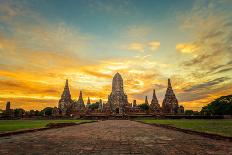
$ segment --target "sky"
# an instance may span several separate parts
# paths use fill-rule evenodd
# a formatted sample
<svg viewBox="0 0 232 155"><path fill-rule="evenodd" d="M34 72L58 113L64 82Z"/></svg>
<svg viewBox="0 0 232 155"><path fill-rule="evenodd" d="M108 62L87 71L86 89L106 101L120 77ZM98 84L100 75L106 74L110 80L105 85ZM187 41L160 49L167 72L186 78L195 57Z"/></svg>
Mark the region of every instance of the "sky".
<svg viewBox="0 0 232 155"><path fill-rule="evenodd" d="M6 101L11 101L12 108L36 109L40 110L48 106L53 107L57 105L64 87L65 79L69 79L72 99L76 100L81 89L85 102L89 96L91 101L95 102L102 98L105 103L111 91L112 78L118 71L124 79L124 89L131 103L135 98L138 103L143 103L146 95L151 102L153 88L161 105L167 88L167 79L171 78L172 86L179 102L186 109L198 110L218 97L232 94L232 1L228 0L158 0L154 1L148 0L41 0L0 0L0 109L4 109Z"/></svg>

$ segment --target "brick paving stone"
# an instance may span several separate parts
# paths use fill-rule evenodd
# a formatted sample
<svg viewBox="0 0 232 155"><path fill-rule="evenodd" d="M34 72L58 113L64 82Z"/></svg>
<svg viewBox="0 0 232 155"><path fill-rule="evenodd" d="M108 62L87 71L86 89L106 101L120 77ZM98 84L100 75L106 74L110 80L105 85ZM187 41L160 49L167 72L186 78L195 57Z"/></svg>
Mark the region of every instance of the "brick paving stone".
<svg viewBox="0 0 232 155"><path fill-rule="evenodd" d="M44 154L51 155L55 154L62 155L73 155L79 154L83 155L92 154L98 155L99 154L106 155L131 154L138 155L138 154L165 155L232 155L232 143L220 140L215 140L195 135L188 134L177 131L170 130L162 128L127 120L109 120L107 121L102 121L86 124L42 131L0 138L0 154L3 155L25 154L32 155L39 155Z"/></svg>

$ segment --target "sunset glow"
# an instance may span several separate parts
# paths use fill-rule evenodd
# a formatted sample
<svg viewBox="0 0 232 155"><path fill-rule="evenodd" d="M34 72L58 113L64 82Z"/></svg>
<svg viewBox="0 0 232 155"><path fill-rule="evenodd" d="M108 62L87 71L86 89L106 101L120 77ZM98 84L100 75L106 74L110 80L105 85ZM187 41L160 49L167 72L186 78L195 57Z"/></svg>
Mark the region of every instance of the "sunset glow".
<svg viewBox="0 0 232 155"><path fill-rule="evenodd" d="M65 80L69 79L71 94L73 99L77 99L81 89L83 93L85 103L89 96L92 103L101 99L106 102L111 89L112 78L116 72L120 72L124 81L124 88L130 102L136 99L138 103L143 103L146 95L150 103L152 96L152 90L155 89L160 105L163 100L167 86L167 78L171 79L172 85L180 105L184 105L185 109L200 110L204 106L219 96L232 94L232 3L228 0L221 1L213 0L206 1L190 0L175 0L145 1L137 0L107 1L78 0L62 1L56 0L42 1L8 1L0 0L0 109L4 109L6 101L10 101L13 108L20 107L26 109L42 109L49 106L53 107L57 105L65 84Z"/></svg>

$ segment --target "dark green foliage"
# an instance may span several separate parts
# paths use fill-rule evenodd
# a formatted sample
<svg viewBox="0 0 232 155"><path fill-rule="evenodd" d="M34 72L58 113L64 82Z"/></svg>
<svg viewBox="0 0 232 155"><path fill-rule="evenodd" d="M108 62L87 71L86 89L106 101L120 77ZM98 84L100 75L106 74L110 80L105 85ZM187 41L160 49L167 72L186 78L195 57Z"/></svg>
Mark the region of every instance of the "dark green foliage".
<svg viewBox="0 0 232 155"><path fill-rule="evenodd" d="M194 114L193 110L185 110L185 115L193 115Z"/></svg>
<svg viewBox="0 0 232 155"><path fill-rule="evenodd" d="M149 105L144 103L139 105L138 105L141 109L146 111L149 110Z"/></svg>
<svg viewBox="0 0 232 155"><path fill-rule="evenodd" d="M99 105L99 102L97 102L89 105L89 109L94 110L94 109L98 109Z"/></svg>
<svg viewBox="0 0 232 155"><path fill-rule="evenodd" d="M25 114L25 110L21 108L16 108L18 109L14 109L14 116L17 117L21 117Z"/></svg>
<svg viewBox="0 0 232 155"><path fill-rule="evenodd" d="M43 114L46 116L51 116L52 114L52 112L53 108L51 107L46 107L46 108L42 110Z"/></svg>
<svg viewBox="0 0 232 155"><path fill-rule="evenodd" d="M227 95L229 96L223 96L215 100L206 106L202 108L201 113L201 114L206 115L232 115L232 95Z"/></svg>
<svg viewBox="0 0 232 155"><path fill-rule="evenodd" d="M35 111L35 116L41 116L41 112L38 110Z"/></svg>

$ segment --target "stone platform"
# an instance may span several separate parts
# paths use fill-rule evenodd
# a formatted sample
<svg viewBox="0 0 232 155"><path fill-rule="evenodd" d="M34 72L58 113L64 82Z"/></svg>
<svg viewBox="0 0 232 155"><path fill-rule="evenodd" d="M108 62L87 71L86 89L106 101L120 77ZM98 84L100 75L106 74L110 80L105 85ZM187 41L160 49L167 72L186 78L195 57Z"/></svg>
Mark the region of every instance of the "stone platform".
<svg viewBox="0 0 232 155"><path fill-rule="evenodd" d="M128 154L141 154L174 155L184 155L199 154L205 155L209 154L228 155L232 154L232 143L220 140L216 140L205 138L200 136L183 133L149 125L127 120L107 120L93 123L48 130L44 131L41 131L8 137L0 138L0 155L9 154L59 154L63 155L76 154L101 154L105 155Z"/></svg>

